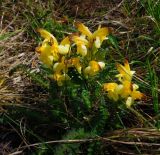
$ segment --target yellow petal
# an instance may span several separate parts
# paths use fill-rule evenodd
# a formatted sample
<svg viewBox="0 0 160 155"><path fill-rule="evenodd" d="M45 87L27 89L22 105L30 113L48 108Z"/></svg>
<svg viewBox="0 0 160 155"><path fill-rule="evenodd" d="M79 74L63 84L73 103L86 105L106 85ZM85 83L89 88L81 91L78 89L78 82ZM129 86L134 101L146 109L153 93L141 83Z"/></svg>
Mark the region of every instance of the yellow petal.
<svg viewBox="0 0 160 155"><path fill-rule="evenodd" d="M131 95L134 100L138 100L136 99L141 100L144 96L144 94L139 91L133 91Z"/></svg>
<svg viewBox="0 0 160 155"><path fill-rule="evenodd" d="M51 41L55 44L58 45L57 39L50 33L46 30L40 28L37 30L40 34L42 38L43 36L43 38L49 40L47 41Z"/></svg>
<svg viewBox="0 0 160 155"><path fill-rule="evenodd" d="M67 44L65 45L59 45L58 48L59 53L63 55L67 54L69 52L70 46L71 45Z"/></svg>
<svg viewBox="0 0 160 155"><path fill-rule="evenodd" d="M103 70L103 68L105 64L102 63L104 62L98 62L93 60L89 62L89 66L85 68L84 72L87 76L88 73L89 76L93 76L97 74L102 68Z"/></svg>
<svg viewBox="0 0 160 155"><path fill-rule="evenodd" d="M115 91L116 87L117 89L118 84L116 83L106 83L104 84L103 85L103 89L106 91Z"/></svg>
<svg viewBox="0 0 160 155"><path fill-rule="evenodd" d="M79 74L81 74L82 66L78 64L76 65L75 66Z"/></svg>
<svg viewBox="0 0 160 155"><path fill-rule="evenodd" d="M49 42L43 42L41 46L37 47L36 48L36 52L40 54L42 53L40 52L44 52L42 51L47 52L48 52L48 49L50 52L51 46L47 43Z"/></svg>
<svg viewBox="0 0 160 155"><path fill-rule="evenodd" d="M84 35L88 36L90 38L92 35L91 31L87 28L89 27L87 27L83 24L79 22L75 22L75 27Z"/></svg>
<svg viewBox="0 0 160 155"><path fill-rule="evenodd" d="M53 79L58 82L56 83L60 86L62 86L64 82L65 81L70 80L70 77L66 74L61 74L57 73L53 75Z"/></svg>
<svg viewBox="0 0 160 155"><path fill-rule="evenodd" d="M87 47L86 46L82 44L83 45L77 45L77 53L83 56L83 57L87 55Z"/></svg>
<svg viewBox="0 0 160 155"><path fill-rule="evenodd" d="M43 44L43 46L37 47L36 50L39 54L40 52L40 56L39 56L41 61L49 67L51 67L51 66L53 62L53 56L51 52L51 46L50 46L47 44Z"/></svg>
<svg viewBox="0 0 160 155"><path fill-rule="evenodd" d="M80 59L78 58L72 58L71 61L71 65L74 66L75 66L75 67L80 74L81 74L81 71L82 67L80 63Z"/></svg>
<svg viewBox="0 0 160 155"><path fill-rule="evenodd" d="M43 63L49 67L51 67L53 63L53 56L49 55L51 56L43 55L44 54L40 55L40 59Z"/></svg>
<svg viewBox="0 0 160 155"><path fill-rule="evenodd" d="M108 95L107 93L108 98L114 100L115 102L118 101L119 97L119 96L116 92L108 91Z"/></svg>
<svg viewBox="0 0 160 155"><path fill-rule="evenodd" d="M114 77L117 77L120 82L123 82L123 75L122 74L118 74Z"/></svg>
<svg viewBox="0 0 160 155"><path fill-rule="evenodd" d="M132 97L128 97L126 101L126 104L127 108L130 108L133 103L134 103L134 99Z"/></svg>
<svg viewBox="0 0 160 155"><path fill-rule="evenodd" d="M66 45L66 44L70 45L70 42L69 37L65 37L61 42L60 45Z"/></svg>
<svg viewBox="0 0 160 155"><path fill-rule="evenodd" d="M76 45L83 45L81 44L86 45L88 44L88 41L82 36L73 35L71 36L70 37L73 42L75 42Z"/></svg>
<svg viewBox="0 0 160 155"><path fill-rule="evenodd" d="M58 46L56 46L52 45L51 50L52 56L53 54L54 61L58 61L60 56L59 55Z"/></svg>
<svg viewBox="0 0 160 155"><path fill-rule="evenodd" d="M53 68L54 72L60 73L62 70L65 70L65 65L62 63L57 62L57 63L54 64Z"/></svg>
<svg viewBox="0 0 160 155"><path fill-rule="evenodd" d="M100 69L100 67L97 61L90 61L89 66L91 66L91 68L94 72L98 72Z"/></svg>
<svg viewBox="0 0 160 155"><path fill-rule="evenodd" d="M139 87L137 84L132 84L133 90L137 90Z"/></svg>
<svg viewBox="0 0 160 155"><path fill-rule="evenodd" d="M118 76L119 81L122 82L126 80L131 81L132 79L132 77L135 72L136 71L131 71L130 68L129 64L127 60L124 61L124 66L118 63L116 64L117 70L118 70L120 74L116 75L117 78Z"/></svg>
<svg viewBox="0 0 160 155"><path fill-rule="evenodd" d="M108 28L104 27L102 28L100 28L94 32L92 38L94 38L99 37L101 41L101 42L109 35L109 31Z"/></svg>
<svg viewBox="0 0 160 155"><path fill-rule="evenodd" d="M126 98L130 95L131 95L132 90L131 92L132 88L132 86L130 81L124 81L123 84L123 88L120 95L121 95L122 98Z"/></svg>
<svg viewBox="0 0 160 155"><path fill-rule="evenodd" d="M118 63L117 62L116 67L117 69L120 74L123 75L126 73L125 70L124 66Z"/></svg>
<svg viewBox="0 0 160 155"><path fill-rule="evenodd" d="M103 89L108 92L107 96L109 96L107 97L113 100L116 101L119 99L119 94L117 90L118 90L118 84L116 83L106 83L103 85Z"/></svg>
<svg viewBox="0 0 160 155"><path fill-rule="evenodd" d="M89 66L84 69L84 74L86 75L91 74L91 67Z"/></svg>
<svg viewBox="0 0 160 155"><path fill-rule="evenodd" d="M105 65L105 63L103 62L98 62L98 63L100 67L100 69L104 69Z"/></svg>
<svg viewBox="0 0 160 155"><path fill-rule="evenodd" d="M95 43L95 47L98 48L100 48L101 44L100 38L98 37L96 37L96 39L94 43Z"/></svg>
<svg viewBox="0 0 160 155"><path fill-rule="evenodd" d="M46 39L51 40L49 39L54 37L54 36L46 30L40 28L36 30L42 35L40 36Z"/></svg>

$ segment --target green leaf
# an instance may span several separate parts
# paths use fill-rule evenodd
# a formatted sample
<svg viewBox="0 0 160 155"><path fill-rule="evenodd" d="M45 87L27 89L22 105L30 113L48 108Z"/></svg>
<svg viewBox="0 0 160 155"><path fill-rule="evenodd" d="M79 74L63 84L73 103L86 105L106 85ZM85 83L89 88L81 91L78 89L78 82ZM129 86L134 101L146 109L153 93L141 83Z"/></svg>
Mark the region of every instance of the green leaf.
<svg viewBox="0 0 160 155"><path fill-rule="evenodd" d="M116 38L116 37L110 34L108 37L109 40L113 46L117 49L119 48L117 39Z"/></svg>

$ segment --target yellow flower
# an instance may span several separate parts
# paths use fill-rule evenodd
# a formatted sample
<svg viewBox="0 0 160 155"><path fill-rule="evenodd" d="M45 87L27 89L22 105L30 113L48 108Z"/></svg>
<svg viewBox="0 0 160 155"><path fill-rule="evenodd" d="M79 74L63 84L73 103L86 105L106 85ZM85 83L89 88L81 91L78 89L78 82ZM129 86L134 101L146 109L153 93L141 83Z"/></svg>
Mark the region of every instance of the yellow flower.
<svg viewBox="0 0 160 155"><path fill-rule="evenodd" d="M55 42L53 43L58 44L57 40L56 39L52 34L45 30L41 28L40 28L36 30L38 31L36 32L39 32L41 36L42 37L46 40L45 41L51 42Z"/></svg>
<svg viewBox="0 0 160 155"><path fill-rule="evenodd" d="M54 70L53 79L58 82L56 83L60 86L62 86L64 82L65 81L70 80L70 78L67 74L68 70L68 66L69 67L67 62L69 61L64 59L66 58L63 56L59 62L56 62L53 66L53 72Z"/></svg>
<svg viewBox="0 0 160 155"><path fill-rule="evenodd" d="M65 64L61 62L56 62L53 66L53 71L57 73L65 72L66 68Z"/></svg>
<svg viewBox="0 0 160 155"><path fill-rule="evenodd" d="M136 71L131 71L130 68L129 64L127 60L125 60L124 65L124 66L120 64L117 64L117 70L118 70L120 74L116 75L121 83L122 84L112 83L106 83L103 85L103 89L109 93L107 94L109 98L115 101L119 101L117 100L121 99L125 100L125 103L128 109L132 104L133 104L135 100L141 100L144 96L144 94L136 90L139 88L138 85L134 84L132 84L131 79L132 81L132 77L135 72Z"/></svg>
<svg viewBox="0 0 160 155"><path fill-rule="evenodd" d="M67 66L70 67L75 67L80 74L81 74L81 71L82 67L80 63L80 59L77 57L73 58L72 57L69 61L68 59Z"/></svg>
<svg viewBox="0 0 160 155"><path fill-rule="evenodd" d="M117 70L118 70L120 74L119 74L115 76L119 79L120 82L127 81L125 80L130 81L132 80L132 77L135 72L135 71L130 70L130 68L129 64L127 60L124 61L124 66L118 63L116 66L117 66Z"/></svg>
<svg viewBox="0 0 160 155"><path fill-rule="evenodd" d="M142 99L143 95L144 94L139 91L136 90L140 87L137 86L139 85L133 84L132 83L128 81L124 81L123 83L123 87L120 95L121 95L122 98L128 98L126 97L130 96L134 99L132 100L141 99Z"/></svg>
<svg viewBox="0 0 160 155"><path fill-rule="evenodd" d="M74 43L75 41L75 43L77 47L77 54L79 54L83 56L83 57L87 55L87 50L88 42L83 35L79 36L76 35L78 34L74 34L70 36L70 38Z"/></svg>
<svg viewBox="0 0 160 155"><path fill-rule="evenodd" d="M101 70L105 67L105 63L103 62L98 62L93 60L89 62L89 66L85 68L84 73L86 76L94 76L95 75Z"/></svg>
<svg viewBox="0 0 160 155"><path fill-rule="evenodd" d="M40 53L40 58L42 62L49 66L52 65L53 61L58 61L59 57L60 59L60 54L63 55L67 54L69 52L70 46L70 42L68 37L64 38L59 45L58 42L56 38L50 33L47 31L43 29L38 29L38 31L44 39L44 41L43 41L41 46L36 49L37 52Z"/></svg>
<svg viewBox="0 0 160 155"><path fill-rule="evenodd" d="M65 63L65 59L64 55L61 59L61 61L57 62L53 65L53 71L56 73L67 73L68 69L67 65Z"/></svg>
<svg viewBox="0 0 160 155"><path fill-rule="evenodd" d="M130 81L124 81L122 85L122 88L120 96L123 98L127 98L129 95L130 97L130 95L132 91L132 86Z"/></svg>
<svg viewBox="0 0 160 155"><path fill-rule="evenodd" d="M107 83L103 84L103 89L109 93L107 94L108 98L115 100L113 101L118 101L120 92L121 92L122 86L123 85L119 85L116 83Z"/></svg>
<svg viewBox="0 0 160 155"><path fill-rule="evenodd" d="M144 96L144 94L139 91L136 90L140 87L138 85L134 84L132 84L132 90L133 88L131 95L131 96L134 100L138 100L136 99L141 100Z"/></svg>
<svg viewBox="0 0 160 155"><path fill-rule="evenodd" d="M75 27L84 35L89 37L90 39L92 36L92 32L87 28L89 27L87 27L83 24L79 22L75 22Z"/></svg>
<svg viewBox="0 0 160 155"><path fill-rule="evenodd" d="M36 48L36 52L40 54L39 58L40 58L41 61L49 67L51 67L53 63L54 58L58 56L54 54L53 55L51 48L51 46L47 43L49 42L43 42L41 46Z"/></svg>
<svg viewBox="0 0 160 155"><path fill-rule="evenodd" d="M79 22L76 22L75 25L80 32L84 35L88 37L89 42L90 46L89 44L90 49L93 45L97 48L101 48L100 47L102 43L106 38L107 35L108 37L109 32L108 28L104 27L102 29L99 25L98 29L99 30L97 30L93 33L87 28L89 27L87 27L83 24Z"/></svg>
<svg viewBox="0 0 160 155"><path fill-rule="evenodd" d="M67 74L63 73L65 74L56 73L54 75L53 73L53 78L56 82L57 81L58 86L62 86L65 81L70 80L70 78Z"/></svg>
<svg viewBox="0 0 160 155"><path fill-rule="evenodd" d="M138 99L139 100L143 98L144 96L144 94L139 91L137 91L138 87L138 85L134 84L130 84L132 83L128 81L124 81L123 84L111 83L107 83L103 84L103 89L108 92L107 96L109 97L107 98L113 99L111 100L118 101L121 97L121 99L125 99L126 106L129 107L134 103L134 101Z"/></svg>
<svg viewBox="0 0 160 155"><path fill-rule="evenodd" d="M70 49L70 41L68 37L65 37L61 42L58 47L58 49L59 53L63 55L68 54L68 53Z"/></svg>
<svg viewBox="0 0 160 155"><path fill-rule="evenodd" d="M136 90L139 88L138 85L134 84L130 84L132 83L128 81L124 81L123 83L123 87L121 91L120 96L125 99L126 99L126 106L129 107L133 104L135 100L141 100L144 96L144 94L139 91Z"/></svg>

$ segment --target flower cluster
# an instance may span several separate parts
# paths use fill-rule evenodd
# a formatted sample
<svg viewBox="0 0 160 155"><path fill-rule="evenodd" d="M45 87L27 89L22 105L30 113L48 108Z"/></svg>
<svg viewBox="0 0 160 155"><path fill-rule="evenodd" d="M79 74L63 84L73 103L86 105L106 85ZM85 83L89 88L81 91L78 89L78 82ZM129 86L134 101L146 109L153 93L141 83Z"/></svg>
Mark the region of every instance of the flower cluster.
<svg viewBox="0 0 160 155"><path fill-rule="evenodd" d="M125 101L126 106L129 107L134 103L134 100L141 99L145 95L139 91L138 90L139 86L136 84L132 83L132 78L135 71L130 70L130 68L129 64L127 60L124 61L124 66L120 64L116 64L118 65L116 66L119 73L119 74L115 76L117 77L120 84L114 83L106 83L103 85L103 89L106 91L109 98L115 101L118 101L120 99L124 99Z"/></svg>
<svg viewBox="0 0 160 155"><path fill-rule="evenodd" d="M103 27L99 26L97 30L93 33L83 24L79 22L75 22L75 26L79 32L71 34L63 39L60 43L57 40L52 34L47 31L43 29L37 29L41 36L44 39L40 46L36 48L36 51L39 55L39 59L49 68L53 71L52 78L56 81L59 86L62 86L64 82L71 79L68 73L70 68L74 68L81 75L86 78L91 77L97 75L100 71L104 69L105 65L104 60L99 60L97 57L97 53L103 42L107 37L109 35L109 31L107 27ZM120 74L116 75L119 82L117 83L107 83L103 84L104 91L106 91L109 98L115 101L121 99L125 101L127 107L131 106L135 100L140 99L145 95L138 90L139 86L136 84L132 83L132 78L135 72L131 70L129 64L127 60L125 60L124 65L118 64L116 66L119 73Z"/></svg>
<svg viewBox="0 0 160 155"><path fill-rule="evenodd" d="M94 76L98 73L105 67L105 63L101 60L97 60L96 55L96 54L101 46L102 42L106 39L109 33L108 28L104 27L102 28L99 26L97 30L93 33L83 24L79 22L75 22L75 27L78 29L79 33L74 33L66 37L59 43L58 42L56 38L50 33L47 31L43 29L37 29L40 34L43 39L44 37L44 39L40 46L36 48L37 53L39 53L39 59L48 67L53 70L53 79L56 80L59 86L63 85L64 81L69 80L71 79L68 74L68 70L71 68L75 68L78 72L79 74L83 74L87 79L89 76Z"/></svg>

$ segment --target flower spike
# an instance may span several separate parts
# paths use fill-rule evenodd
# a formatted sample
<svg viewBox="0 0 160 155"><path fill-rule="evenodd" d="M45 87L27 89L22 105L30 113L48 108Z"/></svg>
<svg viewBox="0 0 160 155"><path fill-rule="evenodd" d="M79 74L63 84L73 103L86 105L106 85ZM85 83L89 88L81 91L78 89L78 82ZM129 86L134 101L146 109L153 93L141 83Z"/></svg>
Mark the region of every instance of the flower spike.
<svg viewBox="0 0 160 155"><path fill-rule="evenodd" d="M125 59L124 64L124 66L118 63L117 64L116 66L118 71L119 71L119 74L117 75L116 76L120 82L122 82L126 80L129 81L131 81L134 73L136 72L131 70L129 65L128 60Z"/></svg>

